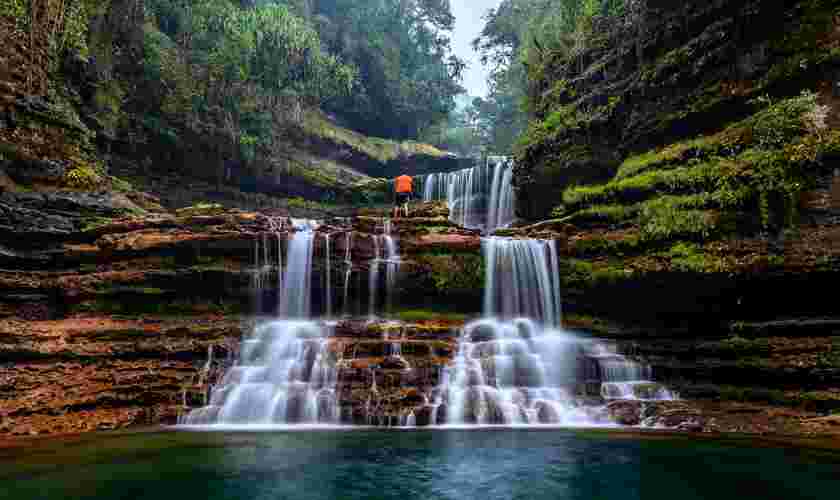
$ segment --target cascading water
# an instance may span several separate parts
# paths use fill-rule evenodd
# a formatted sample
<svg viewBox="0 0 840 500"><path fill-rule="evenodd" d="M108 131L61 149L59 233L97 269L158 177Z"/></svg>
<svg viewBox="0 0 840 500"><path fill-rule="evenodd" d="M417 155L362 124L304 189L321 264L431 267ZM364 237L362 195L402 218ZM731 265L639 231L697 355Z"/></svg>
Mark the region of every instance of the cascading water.
<svg viewBox="0 0 840 500"><path fill-rule="evenodd" d="M282 285L280 292L279 312L281 317L296 318L308 318L310 314L311 302L311 283L314 233L310 231L295 232L289 243L287 253L287 259L289 263L283 274Z"/></svg>
<svg viewBox="0 0 840 500"><path fill-rule="evenodd" d="M449 375L449 386L445 392L448 403L446 424L528 424L547 423L569 425L593 423L594 415L587 413L587 408L577 405L572 397L576 379L576 363L579 347L574 337L555 330L545 330L532 320L518 319L507 322L491 319L485 319L471 323L464 328L456 358Z"/></svg>
<svg viewBox="0 0 840 500"><path fill-rule="evenodd" d="M559 279L559 265L554 241L537 240L529 239L521 240L491 237L482 239L482 248L485 264L484 315L506 318L528 317L549 325L555 326L560 324L561 305Z"/></svg>
<svg viewBox="0 0 840 500"><path fill-rule="evenodd" d="M450 220L463 227L484 229L489 232L510 225L514 220L514 195L512 187L512 161L506 157L492 156L482 165L447 173L436 173L418 177L418 186L424 202L446 200L450 211Z"/></svg>
<svg viewBox="0 0 840 500"><path fill-rule="evenodd" d="M353 231L349 231L345 233L345 252L344 263L345 269L343 289L343 299L342 306L344 315L349 315L350 313L349 291L350 279L351 278L353 265L351 257L351 253L353 238Z"/></svg>
<svg viewBox="0 0 840 500"><path fill-rule="evenodd" d="M601 395L605 400L619 399L642 400L670 400L677 399L675 395L665 387L660 384L651 381L652 375L650 367L645 365L628 362L624 357L600 343L594 343L591 357L597 361L601 382Z"/></svg>
<svg viewBox="0 0 840 500"><path fill-rule="evenodd" d="M334 357L329 348L330 333L324 325L309 321L314 233L310 230L311 224L298 224L299 231L295 232L288 243L286 265L281 284L279 308L285 319L262 323L255 327L250 337L242 342L239 360L213 389L208 406L194 410L184 417L181 423L187 425L220 424L225 425L286 424L338 424L339 412L336 391L337 370Z"/></svg>
<svg viewBox="0 0 840 500"><path fill-rule="evenodd" d="M333 312L332 296L333 297L331 278L332 271L331 264L331 241L329 232L324 234L325 240L325 270L324 268L325 276L325 313L327 317L331 317Z"/></svg>
<svg viewBox="0 0 840 500"><path fill-rule="evenodd" d="M585 404L579 394L586 381L600 383L600 396L604 399L635 399L654 400L673 399L673 395L664 387L650 380L650 369L626 358L596 341L575 336L558 328L561 318L558 262L553 241L486 238L482 241L486 268L484 306L485 318L468 324L462 330L454 362L446 369L430 412L431 423L445 423L449 425L519 425L548 424L569 426L610 424L600 405Z"/></svg>
<svg viewBox="0 0 840 500"><path fill-rule="evenodd" d="M369 367L370 385L365 406L366 421L373 425L415 426L421 418L424 423L458 425L610 425L606 403L614 399L659 400L675 398L665 387L652 381L651 368L633 362L602 343L561 330L559 264L554 241L489 237L481 240L485 264L484 318L467 324L461 331L453 363L434 376L437 386L432 390L425 386L420 405L394 409L387 388L377 388L377 366ZM286 239L278 229L275 257L270 235L257 241L255 252L255 284L264 287L273 266L278 267L277 279L279 320L259 324L242 344L239 360L212 390L207 406L190 412L181 422L188 425L340 424L337 384L342 349L331 349L331 330L326 325L310 321L316 223L293 220L295 231ZM374 251L369 273L369 313L374 316L384 297L385 308L390 309L400 263L399 251L390 220L382 219L380 232L372 236ZM422 366L412 368L412 350L403 358L403 339L384 334L384 364L390 375L425 377ZM349 283L352 270L351 252L353 235L349 230L344 239L344 313L349 314ZM323 300L328 317L333 309L331 265L332 237L325 233L326 296ZM505 183L502 171L497 183ZM499 220L495 214L487 220Z"/></svg>
<svg viewBox="0 0 840 500"><path fill-rule="evenodd" d="M393 295L396 285L400 264L400 257L396 239L392 235L392 222L385 218L382 222L382 234L372 236L374 247L374 256L370 263L368 282L369 292L369 316L375 317L377 312L380 289L380 266L385 265L385 306L388 311L392 310L393 300Z"/></svg>

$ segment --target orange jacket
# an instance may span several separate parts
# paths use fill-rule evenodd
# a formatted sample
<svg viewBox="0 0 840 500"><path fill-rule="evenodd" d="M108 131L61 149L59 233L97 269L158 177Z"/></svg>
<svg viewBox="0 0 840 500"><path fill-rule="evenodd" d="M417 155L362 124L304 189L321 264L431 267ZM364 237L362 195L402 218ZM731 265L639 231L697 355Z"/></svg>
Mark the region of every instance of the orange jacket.
<svg viewBox="0 0 840 500"><path fill-rule="evenodd" d="M413 178L409 176L405 175L401 175L395 179L396 191L398 193L411 193L413 190Z"/></svg>

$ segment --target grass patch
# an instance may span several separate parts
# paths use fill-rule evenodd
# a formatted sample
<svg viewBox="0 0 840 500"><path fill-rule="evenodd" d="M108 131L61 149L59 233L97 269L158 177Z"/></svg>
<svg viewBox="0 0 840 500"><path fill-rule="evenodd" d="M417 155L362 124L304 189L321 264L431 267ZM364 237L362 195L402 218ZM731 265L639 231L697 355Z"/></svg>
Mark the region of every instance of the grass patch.
<svg viewBox="0 0 840 500"><path fill-rule="evenodd" d="M465 322L471 318L471 315L453 311L443 311L424 309L411 309L394 312L395 319L409 322L418 321L449 321L454 322L463 321Z"/></svg>
<svg viewBox="0 0 840 500"><path fill-rule="evenodd" d="M348 129L337 126L317 112L307 112L304 119L303 128L306 132L338 144L346 145L382 163L388 162L404 155L423 155L438 158L446 157L447 153L431 145L412 141L401 143L380 138L368 137Z"/></svg>

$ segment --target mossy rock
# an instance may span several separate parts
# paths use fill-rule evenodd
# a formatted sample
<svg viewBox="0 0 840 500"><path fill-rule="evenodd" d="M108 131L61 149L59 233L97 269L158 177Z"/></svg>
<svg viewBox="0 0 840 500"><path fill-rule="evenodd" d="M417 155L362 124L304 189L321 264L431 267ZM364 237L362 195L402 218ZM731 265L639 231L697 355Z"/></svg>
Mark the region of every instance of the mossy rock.
<svg viewBox="0 0 840 500"><path fill-rule="evenodd" d="M175 210L178 217L205 216L220 215L226 211L225 207L219 204L209 203L200 203L195 205Z"/></svg>

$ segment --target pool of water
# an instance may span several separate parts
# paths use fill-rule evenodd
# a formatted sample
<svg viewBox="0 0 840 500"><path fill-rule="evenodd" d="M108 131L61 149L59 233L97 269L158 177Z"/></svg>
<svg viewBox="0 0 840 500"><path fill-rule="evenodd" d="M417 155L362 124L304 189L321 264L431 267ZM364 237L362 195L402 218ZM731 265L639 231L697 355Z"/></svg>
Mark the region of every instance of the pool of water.
<svg viewBox="0 0 840 500"><path fill-rule="evenodd" d="M266 499L458 499L669 499L834 499L840 489L840 454L797 448L780 448L676 437L655 438L603 431L512 429L407 431L310 429L306 431L246 433L166 432L90 436L72 440L37 441L15 449L0 449L0 499L150 499L155 500Z"/></svg>

